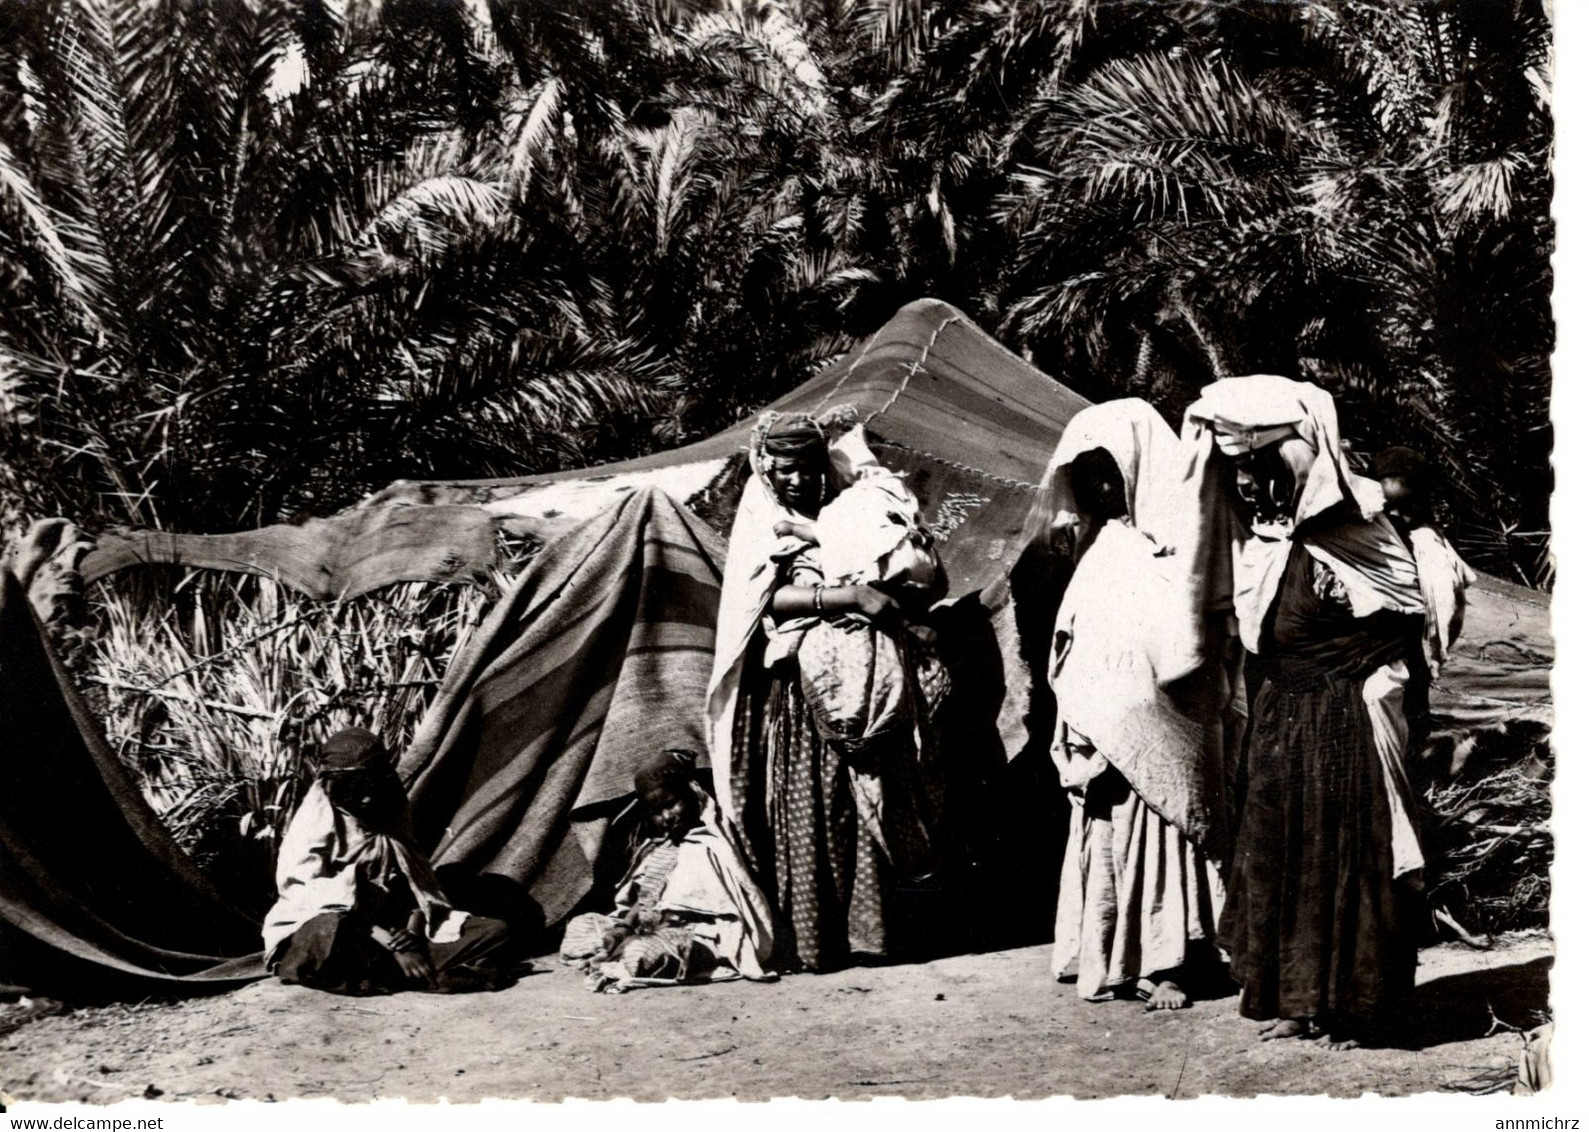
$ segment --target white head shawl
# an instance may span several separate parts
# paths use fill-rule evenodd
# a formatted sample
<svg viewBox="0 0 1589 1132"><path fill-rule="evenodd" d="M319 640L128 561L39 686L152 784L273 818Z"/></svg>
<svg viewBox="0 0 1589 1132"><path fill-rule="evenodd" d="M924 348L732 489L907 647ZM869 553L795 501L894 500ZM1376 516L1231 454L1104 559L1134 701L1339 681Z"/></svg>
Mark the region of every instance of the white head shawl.
<svg viewBox="0 0 1589 1132"><path fill-rule="evenodd" d="M1294 533L1311 555L1331 569L1346 589L1355 617L1385 610L1421 614L1424 606L1413 556L1383 514L1384 494L1376 482L1353 473L1345 463L1333 398L1316 385L1271 375L1257 375L1220 380L1204 388L1200 399L1187 410L1184 436L1204 474L1211 475L1213 449L1234 456L1276 443L1297 477L1289 529L1237 531L1232 594L1245 647L1257 652L1264 620L1279 590ZM1305 524L1344 502L1360 522L1346 522L1318 531L1308 530Z"/></svg>
<svg viewBox="0 0 1589 1132"><path fill-rule="evenodd" d="M1384 508L1383 492L1377 482L1351 472L1345 463L1333 397L1319 386L1274 375L1255 375L1220 380L1204 388L1199 399L1187 410L1186 419L1212 427L1216 446L1227 455L1240 455L1296 436L1312 449L1313 461L1298 481L1294 523L1299 526L1346 499L1351 499L1363 518L1370 519Z"/></svg>

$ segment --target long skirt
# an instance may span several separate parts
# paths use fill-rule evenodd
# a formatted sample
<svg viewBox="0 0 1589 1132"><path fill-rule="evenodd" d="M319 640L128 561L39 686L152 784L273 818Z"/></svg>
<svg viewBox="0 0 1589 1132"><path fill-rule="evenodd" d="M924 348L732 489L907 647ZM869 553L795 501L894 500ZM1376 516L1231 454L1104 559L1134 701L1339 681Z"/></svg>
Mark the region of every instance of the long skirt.
<svg viewBox="0 0 1589 1132"><path fill-rule="evenodd" d="M1266 677L1253 702L1243 766L1241 813L1220 936L1231 957L1231 974L1243 988L1242 1013L1253 1018L1375 1020L1402 1003L1411 991L1415 974L1417 895L1394 878L1389 796L1362 693L1362 681L1312 670L1286 674L1280 669Z"/></svg>
<svg viewBox="0 0 1589 1132"><path fill-rule="evenodd" d="M1071 824L1061 876L1052 969L1055 978L1075 977L1082 998L1100 998L1149 976L1175 971L1210 953L1223 895L1221 880L1206 857L1177 827L1157 814L1112 766L1087 783L1081 800L1072 799Z"/></svg>
<svg viewBox="0 0 1589 1132"><path fill-rule="evenodd" d="M766 821L770 839L774 904L785 920L786 943L801 967L817 971L842 966L855 954L883 957L888 953L882 874L885 867L883 847L859 822L848 770L839 752L820 736L796 679L774 680L764 715Z"/></svg>

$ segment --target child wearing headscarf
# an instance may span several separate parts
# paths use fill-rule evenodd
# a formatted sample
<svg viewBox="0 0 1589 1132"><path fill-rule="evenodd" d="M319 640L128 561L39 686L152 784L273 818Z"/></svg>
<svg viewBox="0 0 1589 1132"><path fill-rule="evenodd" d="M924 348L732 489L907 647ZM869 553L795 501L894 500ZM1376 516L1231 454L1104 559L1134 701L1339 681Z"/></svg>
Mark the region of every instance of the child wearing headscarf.
<svg viewBox="0 0 1589 1132"><path fill-rule="evenodd" d="M635 775L635 797L645 812L649 830L634 846L630 868L618 887L614 909L610 914L588 913L573 918L566 929L561 951L563 961L586 970L588 990L618 994L635 988L744 978L767 981L774 940L769 907L721 826L714 803L693 780L694 753L670 749L651 759Z"/></svg>
<svg viewBox="0 0 1589 1132"><path fill-rule="evenodd" d="M510 933L505 922L456 910L441 890L427 857L412 844L406 796L391 755L378 738L365 729L351 728L338 732L320 748L316 777L285 831L277 863L278 898L266 917L262 933L268 969L285 981L339 994L372 995L414 989L446 993L500 988L512 982L503 972L502 951Z"/></svg>

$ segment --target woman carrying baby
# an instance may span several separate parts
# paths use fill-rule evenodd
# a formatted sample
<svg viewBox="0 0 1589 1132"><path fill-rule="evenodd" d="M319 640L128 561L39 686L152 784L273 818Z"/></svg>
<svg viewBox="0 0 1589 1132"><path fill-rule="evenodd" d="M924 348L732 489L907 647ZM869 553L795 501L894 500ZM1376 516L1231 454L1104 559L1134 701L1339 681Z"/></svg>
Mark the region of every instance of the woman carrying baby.
<svg viewBox="0 0 1589 1132"><path fill-rule="evenodd" d="M715 791L728 823L775 906L784 968L822 970L889 954L889 886L894 881L921 877L931 868L931 835L941 798L929 720L946 684L919 626L930 601L942 591L942 573L914 496L899 477L879 465L857 426L830 441L822 425L809 416L768 414L754 433L749 478L737 512L725 570L708 707Z"/></svg>

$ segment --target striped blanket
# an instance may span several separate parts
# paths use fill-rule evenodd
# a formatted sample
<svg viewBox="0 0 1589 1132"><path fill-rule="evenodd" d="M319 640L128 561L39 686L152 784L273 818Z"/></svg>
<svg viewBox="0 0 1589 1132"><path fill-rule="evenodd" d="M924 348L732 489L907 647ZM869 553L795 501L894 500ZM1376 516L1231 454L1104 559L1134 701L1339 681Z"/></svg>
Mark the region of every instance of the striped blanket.
<svg viewBox="0 0 1589 1132"><path fill-rule="evenodd" d="M545 547L457 656L400 769L409 785L416 830L438 867L459 866L471 873L503 875L526 887L549 924L563 917L588 890L616 802L632 792L634 772L647 757L667 747L705 751L701 705L712 658L713 632L720 590L721 541L703 522L658 489L644 488Z"/></svg>

